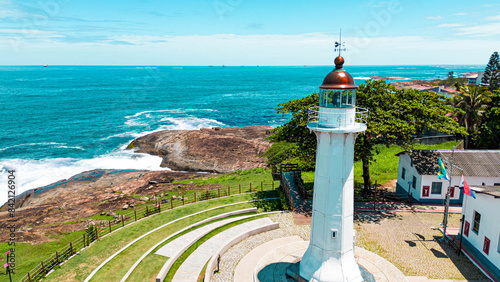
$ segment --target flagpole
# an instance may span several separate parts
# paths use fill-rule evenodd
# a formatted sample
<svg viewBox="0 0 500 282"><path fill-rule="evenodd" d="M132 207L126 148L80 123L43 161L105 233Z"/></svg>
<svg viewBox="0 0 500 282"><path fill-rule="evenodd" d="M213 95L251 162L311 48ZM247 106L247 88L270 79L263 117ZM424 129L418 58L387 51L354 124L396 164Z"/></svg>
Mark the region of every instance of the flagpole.
<svg viewBox="0 0 500 282"><path fill-rule="evenodd" d="M448 216L450 200L450 193L452 178L453 163L454 151L455 147L453 145L452 152L451 165L450 170L449 181L449 185L446 196L446 204L444 217L443 224L444 225L443 232L443 236L442 241L447 240L446 236L447 226Z"/></svg>

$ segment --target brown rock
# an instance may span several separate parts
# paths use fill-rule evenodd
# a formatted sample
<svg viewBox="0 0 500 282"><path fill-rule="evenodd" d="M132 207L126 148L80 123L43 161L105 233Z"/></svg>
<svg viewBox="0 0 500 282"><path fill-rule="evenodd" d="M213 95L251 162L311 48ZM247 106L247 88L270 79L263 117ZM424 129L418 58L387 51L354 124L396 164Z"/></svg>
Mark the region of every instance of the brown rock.
<svg viewBox="0 0 500 282"><path fill-rule="evenodd" d="M224 173L260 167L265 164L265 159L260 156L272 145L264 138L269 136L271 127L267 126L249 126L247 127L241 127L201 130L176 130L156 132L136 139L133 142L137 152L146 153L159 156L163 158L161 165L163 167L168 167L174 170L191 171L202 171Z"/></svg>

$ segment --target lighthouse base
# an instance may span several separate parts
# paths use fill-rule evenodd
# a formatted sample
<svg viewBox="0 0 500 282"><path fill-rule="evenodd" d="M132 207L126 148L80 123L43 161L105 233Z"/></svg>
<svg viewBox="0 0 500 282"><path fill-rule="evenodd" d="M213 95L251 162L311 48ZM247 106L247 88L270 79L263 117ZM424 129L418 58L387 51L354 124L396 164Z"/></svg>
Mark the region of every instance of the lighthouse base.
<svg viewBox="0 0 500 282"><path fill-rule="evenodd" d="M325 258L325 251L313 245L311 245L303 257L300 263L300 275L305 281L326 282L361 282L363 279L358 265L355 259L353 250L352 249L342 254L339 258L331 257Z"/></svg>
<svg viewBox="0 0 500 282"><path fill-rule="evenodd" d="M286 281L289 282L295 281L298 282L310 282L305 279L299 275L300 269L300 260L299 262L293 263L289 265L286 269ZM372 274L362 266L358 266L362 277L362 281L367 282L375 282L377 281L374 275ZM265 282L261 280L260 282Z"/></svg>

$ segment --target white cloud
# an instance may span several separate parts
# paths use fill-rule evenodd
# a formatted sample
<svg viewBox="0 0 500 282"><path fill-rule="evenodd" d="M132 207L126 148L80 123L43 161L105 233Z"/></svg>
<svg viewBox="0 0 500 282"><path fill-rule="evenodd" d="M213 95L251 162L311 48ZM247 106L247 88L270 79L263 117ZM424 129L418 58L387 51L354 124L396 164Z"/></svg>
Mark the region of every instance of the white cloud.
<svg viewBox="0 0 500 282"><path fill-rule="evenodd" d="M441 24L435 27L439 28L452 28L465 26L464 24L458 23L443 23L445 24Z"/></svg>
<svg viewBox="0 0 500 282"><path fill-rule="evenodd" d="M500 21L500 15L496 15L498 16L494 16L486 17L487 20L498 21Z"/></svg>
<svg viewBox="0 0 500 282"><path fill-rule="evenodd" d="M427 16L426 19L433 20L441 20L446 19L442 16Z"/></svg>
<svg viewBox="0 0 500 282"><path fill-rule="evenodd" d="M470 13L460 12L462 13L458 13L452 14L455 16L465 16L469 14Z"/></svg>
<svg viewBox="0 0 500 282"><path fill-rule="evenodd" d="M458 31L457 35L464 36L479 36L477 37L486 36L493 36L500 35L500 22L496 22L492 23L479 25L462 27L458 29Z"/></svg>
<svg viewBox="0 0 500 282"><path fill-rule="evenodd" d="M110 37L106 40L97 43L67 42L53 39L20 42L17 52L5 43L0 45L0 52L5 55L0 64L66 64L101 65L105 64L146 65L332 65L335 54L332 47L338 36L328 33L306 33L287 35L280 34L258 35L217 34L209 35L161 36L128 35ZM480 64L500 44L500 40L470 38L446 40L424 36L396 36L392 37L345 37L347 52L343 53L346 60L346 65L400 65L423 64ZM113 41L124 41L135 45L113 45ZM472 49L476 50L471 54Z"/></svg>

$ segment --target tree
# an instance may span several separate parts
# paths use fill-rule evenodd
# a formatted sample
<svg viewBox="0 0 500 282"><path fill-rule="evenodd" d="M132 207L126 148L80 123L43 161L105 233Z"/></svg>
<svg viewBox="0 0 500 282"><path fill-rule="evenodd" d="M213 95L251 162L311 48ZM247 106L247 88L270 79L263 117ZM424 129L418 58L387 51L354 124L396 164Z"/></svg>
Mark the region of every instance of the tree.
<svg viewBox="0 0 500 282"><path fill-rule="evenodd" d="M355 148L355 159L363 162L363 175L365 192L370 189L369 166L377 152L375 148L376 144L383 143L387 145L395 143L402 145L407 149L411 149L416 135L427 129L435 129L445 133L464 132L454 120L446 114L453 112L453 108L444 104L446 98L442 95L409 89L398 89L382 80L370 80L364 85L360 85L356 94L356 104L361 107L368 108L370 112L367 122L367 131L357 137ZM313 93L305 98L291 101L279 105L278 113L292 113L291 121L274 129L273 134L270 138L272 142L287 142L298 143L295 156L303 159L310 164L309 168L313 169L314 165L316 149L316 136L307 129L308 115L308 108L318 105L318 93Z"/></svg>
<svg viewBox="0 0 500 282"><path fill-rule="evenodd" d="M500 58L498 52L494 52L490 57L489 61L485 69L485 71L482 79L481 82L489 85L489 89L492 90L496 90L500 88Z"/></svg>
<svg viewBox="0 0 500 282"><path fill-rule="evenodd" d="M273 134L269 138L270 142L275 142L271 148L267 155L268 159L273 161L272 165L276 165L288 159L300 159L300 166L306 170L314 170L316 147L316 138L315 134L309 131L307 127L309 108L313 106L317 106L319 102L319 98L318 93L313 93L305 98L289 101L280 105L276 112L283 114L292 114L291 120L283 125L272 130ZM281 142L291 143L295 143L296 146L282 144Z"/></svg>
<svg viewBox="0 0 500 282"><path fill-rule="evenodd" d="M479 130L478 147L486 149L500 149L500 90L497 90L490 94L491 99L487 109L484 113L483 118L483 122Z"/></svg>
<svg viewBox="0 0 500 282"><path fill-rule="evenodd" d="M459 118L459 122L465 127L467 134L465 138L465 148L468 149L470 145L470 140L480 123L480 119L482 114L485 110L490 99L489 96L490 92L486 87L482 87L475 85L463 85L459 87L460 93L454 94L453 95L454 106L462 110L461 112L455 115Z"/></svg>
<svg viewBox="0 0 500 282"><path fill-rule="evenodd" d="M355 150L355 158L362 161L363 167L364 191L369 192L371 182L369 172L369 166L377 152L375 148L375 144L383 143L387 145L394 144L402 145L405 150L411 150L416 136L420 134L427 129L433 129L445 133L462 132L458 124L447 114L455 110L445 104L446 96L432 92L419 92L414 89L397 89L384 81L368 81L366 85L360 85L357 92L357 105L369 109L370 113L367 122L367 130L357 138Z"/></svg>

